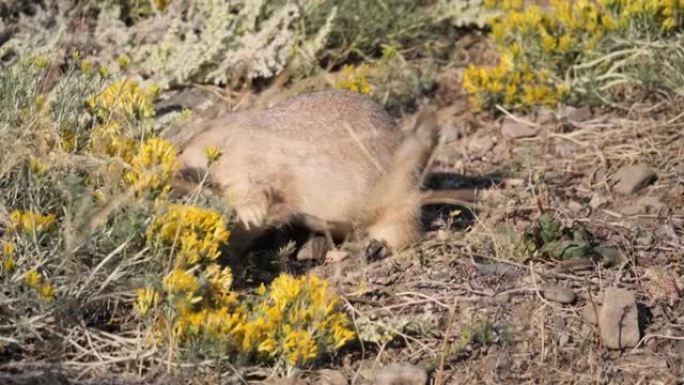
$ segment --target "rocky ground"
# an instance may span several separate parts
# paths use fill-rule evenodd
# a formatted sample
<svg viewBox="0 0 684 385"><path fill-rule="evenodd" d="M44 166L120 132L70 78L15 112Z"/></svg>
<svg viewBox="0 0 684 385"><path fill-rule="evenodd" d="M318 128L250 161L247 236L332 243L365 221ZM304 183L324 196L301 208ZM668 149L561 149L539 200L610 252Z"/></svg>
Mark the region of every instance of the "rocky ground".
<svg viewBox="0 0 684 385"><path fill-rule="evenodd" d="M579 109L542 110L524 117L507 113L494 121L462 112L460 94L442 108L442 122L450 140L441 148L433 171L453 178L434 179L433 187L479 186L478 206L472 219L444 216L431 223L435 228L424 241L409 251L358 270L353 259L348 270L332 264L326 270L330 276L336 278L358 320L378 326L378 331L394 329L398 336L350 354L351 364L342 368L348 377L357 378L376 371L396 378L404 371L377 369L398 362L413 364L410 384L422 383L421 370L429 371L434 384L511 383L653 383L672 384L684 382L684 306L681 300L684 288L684 129L680 105L636 106L633 111L608 112ZM568 253L524 253L514 239L527 231L533 238L546 231L540 217L544 214L557 219L560 226L574 235L560 246ZM396 379L377 383L398 384Z"/></svg>
<svg viewBox="0 0 684 385"><path fill-rule="evenodd" d="M364 264L352 246L317 256L315 252L287 254L279 267L287 269L312 270L336 283L367 342L348 348L332 368L276 382L323 384L367 383L388 384L454 384L547 383L618 384L645 383L672 384L684 382L684 263L684 115L678 102L656 106L636 106L630 111L606 111L583 108L542 109L523 116L504 111L498 118L472 113L462 92L453 86L459 73L445 74L432 103L438 107L445 142L439 149L426 182L429 188L474 188L479 192L475 207L425 207L425 224L430 230L424 240L410 249L380 261ZM538 248L533 252L525 252L524 237Z"/></svg>

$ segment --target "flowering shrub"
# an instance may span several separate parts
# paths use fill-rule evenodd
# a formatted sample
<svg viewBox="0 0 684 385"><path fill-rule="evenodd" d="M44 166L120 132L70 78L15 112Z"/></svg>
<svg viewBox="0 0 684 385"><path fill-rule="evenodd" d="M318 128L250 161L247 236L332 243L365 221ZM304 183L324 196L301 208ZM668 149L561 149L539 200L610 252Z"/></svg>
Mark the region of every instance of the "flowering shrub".
<svg viewBox="0 0 684 385"><path fill-rule="evenodd" d="M7 216L0 209L0 297L9 298L7 312L0 312L0 325L10 338L0 341L0 354L5 354L6 340L39 353L31 357L39 360L58 353L63 360L90 361L92 357L82 355L87 336L100 334L99 328L106 323L125 336L137 336L141 325L129 315L133 308L154 342L167 346L170 359L230 357L235 363L250 362L306 367L341 348L354 337L340 300L323 280L311 276L296 278L285 274L255 292L238 293L233 286L233 271L219 264L220 249L229 239L228 225L219 212L202 206L205 201L191 205L171 200L168 181L179 166L174 146L155 135L158 129L153 125L155 92L118 72L73 55L66 66L67 76L59 79L50 92L41 91L37 79L22 84L19 66L0 74L0 93L5 97L0 115L0 139L16 144L0 170L0 207L11 208ZM94 354L105 353L115 361L130 356L132 349L139 349L140 339L123 337L117 343L94 346ZM35 77L45 76L52 63L50 58L39 56L26 64ZM211 164L223 156L217 146L210 146L205 153ZM160 358L157 354L140 359L141 367ZM131 59L119 57L119 69L127 68ZM73 335L72 344L63 344L62 336Z"/></svg>
<svg viewBox="0 0 684 385"><path fill-rule="evenodd" d="M135 306L140 316L150 316L152 309L164 310L154 328L160 340L169 334L162 331L166 329L171 331L172 343L183 345L207 345L220 352L252 357L280 358L291 365L300 366L310 364L324 354L334 352L353 338L354 334L349 328L349 321L340 308L340 300L329 288L326 282L314 276L298 278L287 275L278 276L267 288L262 285L254 298L240 298L231 288L233 279L230 267L222 267L215 262L219 254L219 246L227 241L229 235L220 214L203 208L174 204L152 222L147 231L149 241L172 248L176 253L174 267L163 279L157 288L149 286L138 290Z"/></svg>
<svg viewBox="0 0 684 385"><path fill-rule="evenodd" d="M521 0L501 1L487 1L487 6L503 8L504 13L492 21L492 37L500 52L499 64L493 67L470 65L464 73L463 86L469 94L472 105L479 109L492 109L496 104L509 108L524 108L535 105L554 105L562 101L575 102L593 91L600 99L608 88L625 82L611 83L617 79L625 79L617 71L627 64L623 55L604 56L625 49L624 38L665 38L681 27L684 20L684 2L665 0L648 0L630 1L624 0L576 1L572 2L552 0L547 11L536 5L524 6ZM613 65L613 73L605 73ZM623 62L612 63L619 58Z"/></svg>

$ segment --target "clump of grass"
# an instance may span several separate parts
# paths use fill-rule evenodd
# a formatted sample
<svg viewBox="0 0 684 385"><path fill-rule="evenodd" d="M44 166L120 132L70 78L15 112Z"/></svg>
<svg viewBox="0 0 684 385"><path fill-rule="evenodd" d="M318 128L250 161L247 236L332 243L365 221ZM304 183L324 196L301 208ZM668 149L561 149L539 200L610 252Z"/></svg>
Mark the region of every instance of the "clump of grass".
<svg viewBox="0 0 684 385"><path fill-rule="evenodd" d="M487 1L489 6L502 8L504 14L492 21L492 37L500 52L499 64L493 67L470 65L464 74L463 84L474 108L490 110L497 106L522 109L537 105L555 105L561 102L572 104L613 104L617 97L630 93L636 96L655 87L672 90L678 86L664 78L659 81L645 79L655 62L653 58L663 51L672 51L681 46L677 35L684 25L684 4L671 1L638 1L602 0L597 2L587 1L568 2L552 1L548 10L536 5L524 6L522 1ZM660 68L681 68L681 58L671 57L656 66Z"/></svg>

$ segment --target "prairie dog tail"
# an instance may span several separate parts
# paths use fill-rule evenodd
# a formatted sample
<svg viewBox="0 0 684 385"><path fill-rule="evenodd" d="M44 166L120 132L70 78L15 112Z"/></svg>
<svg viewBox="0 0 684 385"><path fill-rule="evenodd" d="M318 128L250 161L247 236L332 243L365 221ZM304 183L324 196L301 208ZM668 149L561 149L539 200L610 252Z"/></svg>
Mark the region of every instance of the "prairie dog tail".
<svg viewBox="0 0 684 385"><path fill-rule="evenodd" d="M422 192L420 202L423 205L438 204L443 204L464 206L470 208L477 208L477 205L474 203L477 197L477 193L475 189L448 189L446 190L430 190Z"/></svg>

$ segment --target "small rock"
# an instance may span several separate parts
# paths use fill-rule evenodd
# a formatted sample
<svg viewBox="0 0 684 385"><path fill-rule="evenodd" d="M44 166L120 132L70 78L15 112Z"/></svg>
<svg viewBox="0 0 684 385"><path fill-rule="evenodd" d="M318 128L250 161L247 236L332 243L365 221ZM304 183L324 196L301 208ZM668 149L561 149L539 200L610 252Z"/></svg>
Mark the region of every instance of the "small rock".
<svg viewBox="0 0 684 385"><path fill-rule="evenodd" d="M598 246L594 248L594 252L601 256L604 267L609 267L616 266L620 265L628 260L628 257L620 249L616 247L606 246Z"/></svg>
<svg viewBox="0 0 684 385"><path fill-rule="evenodd" d="M340 250L328 250L326 254L325 255L325 262L328 263L338 263L343 261L350 257L350 253Z"/></svg>
<svg viewBox="0 0 684 385"><path fill-rule="evenodd" d="M578 213L583 208L582 204L574 200L570 200L568 203L568 209L574 213Z"/></svg>
<svg viewBox="0 0 684 385"><path fill-rule="evenodd" d="M574 291L568 288L562 286L556 285L547 285L543 287L542 291L543 297L549 300L557 302L563 304L570 304L574 302L576 298L576 295Z"/></svg>
<svg viewBox="0 0 684 385"><path fill-rule="evenodd" d="M637 306L634 293L625 289L611 287L605 290L603 304L599 316L599 321L601 337L606 347L613 349L621 349L635 347L639 341L640 337Z"/></svg>
<svg viewBox="0 0 684 385"><path fill-rule="evenodd" d="M592 112L590 107L585 106L577 108L573 107L567 107L561 110L559 118L564 121L575 122L580 122L588 120L592 117Z"/></svg>
<svg viewBox="0 0 684 385"><path fill-rule="evenodd" d="M659 197L655 196L647 196L639 199L638 203L647 209L646 211L656 213L667 210L668 206L664 203L662 201Z"/></svg>
<svg viewBox="0 0 684 385"><path fill-rule="evenodd" d="M546 123L554 121L556 118L555 114L553 110L547 107L543 106L541 106L536 109L535 113L536 117L535 121L539 123Z"/></svg>
<svg viewBox="0 0 684 385"><path fill-rule="evenodd" d="M505 304L510 302L512 297L513 296L509 293L497 293L493 298L496 303L501 304Z"/></svg>
<svg viewBox="0 0 684 385"><path fill-rule="evenodd" d="M638 201L631 205L627 205L620 210L623 214L628 215L634 215L650 213L658 213L667 210L667 207L658 197L652 196L648 196L639 199Z"/></svg>
<svg viewBox="0 0 684 385"><path fill-rule="evenodd" d="M323 385L346 385L348 382L346 377L341 371L337 370L326 369L322 369L317 372L315 376L315 381L312 383Z"/></svg>
<svg viewBox="0 0 684 385"><path fill-rule="evenodd" d="M323 258L326 254L327 250L327 242L325 237L320 236L316 236L310 238L299 250L297 253L296 258L299 261L312 260L319 260Z"/></svg>
<svg viewBox="0 0 684 385"><path fill-rule="evenodd" d="M376 371L375 376L375 385L426 385L428 378L428 376L425 370L410 364L404 363L402 364L395 364L384 367Z"/></svg>
<svg viewBox="0 0 684 385"><path fill-rule="evenodd" d="M479 274L486 276L493 275L509 278L513 278L517 276L517 271L514 266L509 264L499 263L474 263L475 268Z"/></svg>
<svg viewBox="0 0 684 385"><path fill-rule="evenodd" d="M496 142L488 135L483 136L474 138L468 143L467 147L469 151L478 154L482 154L487 152L493 148Z"/></svg>
<svg viewBox="0 0 684 385"><path fill-rule="evenodd" d="M595 193L594 193L591 198L589 205L593 210L595 210L608 204L608 199L602 195Z"/></svg>
<svg viewBox="0 0 684 385"><path fill-rule="evenodd" d="M675 350L681 361L684 363L684 340L677 340L675 346Z"/></svg>
<svg viewBox="0 0 684 385"><path fill-rule="evenodd" d="M514 139L530 137L537 135L539 129L527 124L516 121L510 118L505 118L502 123L501 132L504 137L508 139Z"/></svg>
<svg viewBox="0 0 684 385"><path fill-rule="evenodd" d="M597 324L597 319L598 321L597 315L600 314L601 308L601 306L597 305L596 306L596 311L594 310L594 306L592 306L590 302L589 304L582 309L581 315L582 319L583 319L587 322L594 325Z"/></svg>
<svg viewBox="0 0 684 385"><path fill-rule="evenodd" d="M613 175L615 185L613 186L613 190L624 195L633 194L654 181L657 177L656 173L650 166L642 164L624 166Z"/></svg>

